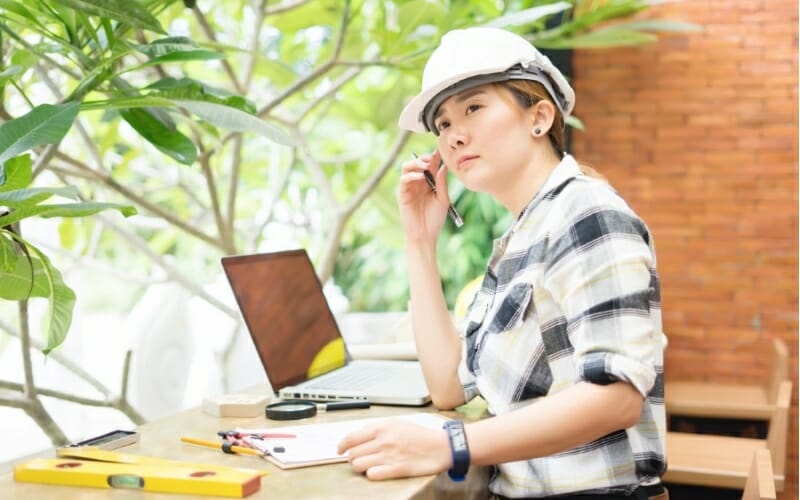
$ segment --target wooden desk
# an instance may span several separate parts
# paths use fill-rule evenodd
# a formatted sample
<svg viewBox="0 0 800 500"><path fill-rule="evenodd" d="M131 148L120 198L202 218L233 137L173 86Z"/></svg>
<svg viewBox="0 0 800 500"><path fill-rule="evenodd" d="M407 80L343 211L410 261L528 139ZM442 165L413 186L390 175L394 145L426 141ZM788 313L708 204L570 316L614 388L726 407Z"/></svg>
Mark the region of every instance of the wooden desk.
<svg viewBox="0 0 800 500"><path fill-rule="evenodd" d="M186 444L178 440L183 435L216 440L216 431L238 427L269 427L341 421L350 419L388 416L419 412L436 412L431 405L423 408L411 408L374 406L368 410L352 410L321 413L312 419L287 422L274 422L263 417L251 418L218 418L205 414L199 409L193 409L143 425L139 429L140 443L120 448L120 452L214 464L267 470L270 474L262 478L260 491L246 498L263 498L280 499L309 498L342 499L363 498L387 500L398 498L432 499L447 498L486 498L488 494L486 483L486 470L478 468L470 471L467 481L460 483L451 482L446 473L438 475L387 481L373 482L353 472L347 463L326 465L285 471L258 457L227 455L222 452ZM53 500L74 500L110 498L117 500L143 497L142 492L74 487L67 487L14 482L11 471L5 471L0 477L0 498L47 498ZM146 499L176 500L182 496L147 492ZM441 412L444 416L455 417L455 412ZM54 457L52 450L44 456Z"/></svg>

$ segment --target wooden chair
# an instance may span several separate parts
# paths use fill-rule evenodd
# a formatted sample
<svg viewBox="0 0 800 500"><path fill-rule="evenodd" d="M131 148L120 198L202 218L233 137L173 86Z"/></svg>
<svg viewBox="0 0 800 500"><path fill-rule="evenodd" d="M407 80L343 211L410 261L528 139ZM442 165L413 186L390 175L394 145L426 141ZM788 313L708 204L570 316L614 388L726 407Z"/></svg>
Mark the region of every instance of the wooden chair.
<svg viewBox="0 0 800 500"><path fill-rule="evenodd" d="M662 480L669 483L739 489L744 489L752 463L754 453L762 449L769 450L774 470L774 482L777 491L783 491L785 478L786 448L788 436L789 416L789 409L792 393L792 382L787 380L779 386L776 408L769 421L767 440L736 437L675 432L668 432L666 440L667 459L668 469Z"/></svg>
<svg viewBox="0 0 800 500"><path fill-rule="evenodd" d="M778 339L773 339L772 350L768 366L769 374L765 384L757 385L740 385L698 381L665 381L665 407L668 415L736 419L769 420L774 412L780 384L788 378L788 351L784 342Z"/></svg>
<svg viewBox="0 0 800 500"><path fill-rule="evenodd" d="M776 500L776 494L773 469L769 451L765 449L755 451L750 471L745 484L742 500Z"/></svg>

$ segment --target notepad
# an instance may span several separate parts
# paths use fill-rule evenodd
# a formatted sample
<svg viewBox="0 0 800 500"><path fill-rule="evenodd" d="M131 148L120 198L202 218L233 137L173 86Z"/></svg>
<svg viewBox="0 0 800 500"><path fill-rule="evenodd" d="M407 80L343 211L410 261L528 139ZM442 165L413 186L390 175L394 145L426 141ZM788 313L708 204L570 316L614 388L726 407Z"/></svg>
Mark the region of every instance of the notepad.
<svg viewBox="0 0 800 500"><path fill-rule="evenodd" d="M395 419L434 429L441 429L447 419L439 415L428 413L416 413L398 416L350 420L339 422L253 429L236 429L243 433L281 433L294 434L296 438L270 438L262 440L252 439L251 444L265 454L267 459L282 469L290 469L341 462L346 462L348 457L337 453L337 446L346 435L373 423L384 420Z"/></svg>

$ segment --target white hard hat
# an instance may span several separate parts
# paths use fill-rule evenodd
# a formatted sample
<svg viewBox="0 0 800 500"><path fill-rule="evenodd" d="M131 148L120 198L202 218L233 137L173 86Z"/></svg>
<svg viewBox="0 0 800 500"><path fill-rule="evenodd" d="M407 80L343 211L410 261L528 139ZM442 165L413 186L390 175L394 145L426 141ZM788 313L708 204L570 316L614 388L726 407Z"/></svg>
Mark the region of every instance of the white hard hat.
<svg viewBox="0 0 800 500"><path fill-rule="evenodd" d="M483 27L474 27L450 31L443 36L439 46L433 52L424 69L422 81L422 91L409 102L400 115L399 126L403 129L415 132L432 131L432 118L441 103L449 97L466 89L488 83L518 79L538 81L545 87L565 118L572 112L575 100L574 91L561 73L546 56L541 53L522 37L503 29Z"/></svg>

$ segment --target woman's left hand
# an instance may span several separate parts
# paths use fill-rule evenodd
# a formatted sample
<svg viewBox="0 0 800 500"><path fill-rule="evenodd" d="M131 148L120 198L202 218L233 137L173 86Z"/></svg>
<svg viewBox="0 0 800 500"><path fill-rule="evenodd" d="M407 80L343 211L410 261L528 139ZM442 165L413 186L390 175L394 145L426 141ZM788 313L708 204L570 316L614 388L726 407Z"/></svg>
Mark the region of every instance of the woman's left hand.
<svg viewBox="0 0 800 500"><path fill-rule="evenodd" d="M371 480L379 480L433 474L448 470L452 464L450 446L445 429L433 429L397 420L387 420L371 425L347 435L338 445L339 454L347 452L349 461L356 472L363 473Z"/></svg>

